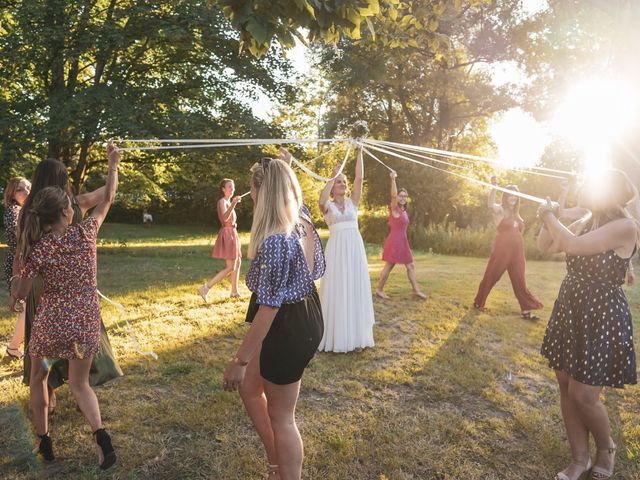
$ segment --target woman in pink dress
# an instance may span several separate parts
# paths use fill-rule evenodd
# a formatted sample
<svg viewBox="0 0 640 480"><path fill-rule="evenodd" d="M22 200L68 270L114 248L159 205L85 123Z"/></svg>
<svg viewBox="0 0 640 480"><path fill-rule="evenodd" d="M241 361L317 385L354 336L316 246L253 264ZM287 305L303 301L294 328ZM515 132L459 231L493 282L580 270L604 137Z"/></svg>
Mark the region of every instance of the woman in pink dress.
<svg viewBox="0 0 640 480"><path fill-rule="evenodd" d="M209 290L216 284L226 277L231 273L231 289L230 298L239 298L238 285L241 263L241 246L236 226L236 222L237 216L235 210L236 205L241 202L241 196L232 197L235 190L234 181L231 179L223 179L220 185L220 190L223 196L219 200L217 206L217 212L221 225L214 247L212 254L212 258L225 260L226 264L224 268L220 271L207 283L200 286L198 292L206 303Z"/></svg>
<svg viewBox="0 0 640 480"><path fill-rule="evenodd" d="M408 277L413 289L413 295L421 299L425 299L428 297L419 288L416 278L412 254L407 237L407 230L409 223L409 218L406 210L409 196L407 190L403 189L397 190L396 179L397 175L395 171L390 172L391 184L391 197L389 219L390 232L384 243L383 255L382 257L385 262L376 292L376 296L383 299L388 299L389 297L383 290L390 273L396 264L402 264L406 266Z"/></svg>
<svg viewBox="0 0 640 480"><path fill-rule="evenodd" d="M24 307L24 301L31 289L33 278L41 276L45 285L32 325L31 335L25 352L31 357L30 382L30 395L34 426L39 439L36 451L47 461L55 460L48 428L48 411L49 395L47 386L49 373L47 358L67 358L69 388L92 430L100 468L107 469L115 463L116 457L109 435L103 427L98 400L89 383L89 373L94 356L101 351L101 314L97 288L97 269L96 246L97 233L115 197L118 179L119 151L110 142L107 151L109 159L108 174L102 200L85 221L72 225L75 210L66 191L57 186L47 187L35 194L29 210L24 213L19 242L19 253L22 267L20 279L15 294L10 297L10 308Z"/></svg>

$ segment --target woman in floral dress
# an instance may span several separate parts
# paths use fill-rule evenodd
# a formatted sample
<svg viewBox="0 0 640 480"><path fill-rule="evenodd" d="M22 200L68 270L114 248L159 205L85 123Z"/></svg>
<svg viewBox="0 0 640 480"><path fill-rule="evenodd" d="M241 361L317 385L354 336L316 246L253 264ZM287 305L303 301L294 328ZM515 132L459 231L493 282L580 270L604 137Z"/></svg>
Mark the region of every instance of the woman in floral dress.
<svg viewBox="0 0 640 480"><path fill-rule="evenodd" d="M67 359L69 363L69 387L79 407L92 429L101 469L107 469L115 463L116 457L109 435L103 427L97 398L89 383L89 373L93 358L100 350L101 343L100 334L101 315L97 287L96 239L98 231L115 197L118 179L117 172L120 159L119 151L110 143L107 150L109 159L108 176L103 198L86 220L73 226L74 209L66 191L58 187L47 187L36 193L29 210L23 215L24 227L20 233L20 254L24 262L16 292L10 302L10 306L22 305L31 287L32 279L40 274L44 283L44 290L33 323L27 353L32 359L30 378L31 405L36 432L39 438L37 450L46 461L54 460L52 444L48 429L48 393L47 382L49 371L44 360L50 357Z"/></svg>

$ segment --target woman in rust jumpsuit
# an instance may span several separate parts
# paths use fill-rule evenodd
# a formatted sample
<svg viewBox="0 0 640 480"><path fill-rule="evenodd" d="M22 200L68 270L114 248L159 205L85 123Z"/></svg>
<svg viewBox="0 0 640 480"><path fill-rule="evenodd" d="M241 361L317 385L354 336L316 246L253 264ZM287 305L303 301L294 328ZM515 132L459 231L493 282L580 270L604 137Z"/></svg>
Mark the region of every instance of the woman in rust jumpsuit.
<svg viewBox="0 0 640 480"><path fill-rule="evenodd" d="M543 308L541 302L526 288L524 244L522 234L524 227L524 222L519 213L520 202L517 196L503 193L501 205L495 203L496 190L493 188L489 198L488 205L492 212L494 221L497 227L497 233L489 261L474 301L475 308L485 311L485 302L491 290L507 270L515 294L520 305L522 318L535 320L539 318L530 311ZM508 185L507 190L519 191L516 185ZM491 177L492 184L497 185L496 177Z"/></svg>

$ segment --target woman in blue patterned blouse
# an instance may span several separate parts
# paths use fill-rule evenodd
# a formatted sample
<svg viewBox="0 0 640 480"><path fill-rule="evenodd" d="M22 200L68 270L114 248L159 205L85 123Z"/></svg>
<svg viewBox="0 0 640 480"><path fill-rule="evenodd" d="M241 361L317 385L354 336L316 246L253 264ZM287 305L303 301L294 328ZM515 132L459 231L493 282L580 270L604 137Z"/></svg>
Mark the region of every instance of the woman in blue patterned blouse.
<svg viewBox="0 0 640 480"><path fill-rule="evenodd" d="M248 256L253 259L245 281L252 293L246 319L251 326L234 358L225 369L222 386L229 391L238 389L246 409L265 447L269 463L269 478L300 479L303 459L303 444L295 422L295 411L303 371L316 352L323 333L323 322L319 300L314 281L324 274L324 259L319 238L303 205L300 187L295 175L287 163L279 159L264 158L252 167L251 195L255 205Z"/></svg>

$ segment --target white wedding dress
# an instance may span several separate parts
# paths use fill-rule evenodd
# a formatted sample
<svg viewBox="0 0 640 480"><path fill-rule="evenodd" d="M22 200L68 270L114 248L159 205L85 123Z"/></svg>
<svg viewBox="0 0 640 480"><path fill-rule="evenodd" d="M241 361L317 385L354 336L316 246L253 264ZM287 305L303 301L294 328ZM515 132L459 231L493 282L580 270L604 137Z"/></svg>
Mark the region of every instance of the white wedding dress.
<svg viewBox="0 0 640 480"><path fill-rule="evenodd" d="M375 321L370 280L366 253L363 241L358 229L357 210L350 198L345 198L344 212L341 212L333 201L326 202L325 220L329 227L330 236L325 249L326 271L321 281L320 298L324 322L324 334L319 346L319 351L348 352L355 349L374 346L373 325Z"/></svg>

